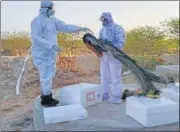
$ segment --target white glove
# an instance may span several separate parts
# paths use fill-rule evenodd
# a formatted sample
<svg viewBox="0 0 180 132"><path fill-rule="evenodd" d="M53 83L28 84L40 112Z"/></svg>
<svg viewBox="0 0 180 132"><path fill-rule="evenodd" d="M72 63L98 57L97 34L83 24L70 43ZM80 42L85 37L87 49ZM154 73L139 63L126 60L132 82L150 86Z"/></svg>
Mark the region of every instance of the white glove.
<svg viewBox="0 0 180 132"><path fill-rule="evenodd" d="M81 27L80 31L86 32L90 32L93 33L89 28L85 27Z"/></svg>

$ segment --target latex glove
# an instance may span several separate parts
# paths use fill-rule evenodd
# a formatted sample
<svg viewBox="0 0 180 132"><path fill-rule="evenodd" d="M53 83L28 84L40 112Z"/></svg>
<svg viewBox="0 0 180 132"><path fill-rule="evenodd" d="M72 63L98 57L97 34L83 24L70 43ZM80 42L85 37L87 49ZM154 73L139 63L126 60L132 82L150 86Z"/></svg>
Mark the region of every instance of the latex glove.
<svg viewBox="0 0 180 132"><path fill-rule="evenodd" d="M54 44L52 47L52 49L59 53L61 50L58 46L59 45Z"/></svg>

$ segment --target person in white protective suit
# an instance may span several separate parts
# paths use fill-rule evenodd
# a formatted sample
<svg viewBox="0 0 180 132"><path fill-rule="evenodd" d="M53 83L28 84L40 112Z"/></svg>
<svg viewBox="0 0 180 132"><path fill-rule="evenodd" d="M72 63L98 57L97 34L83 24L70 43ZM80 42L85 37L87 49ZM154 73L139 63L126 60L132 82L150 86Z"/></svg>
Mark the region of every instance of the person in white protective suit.
<svg viewBox="0 0 180 132"><path fill-rule="evenodd" d="M54 16L55 11L54 10L54 5L52 1L41 1L40 10L40 11L39 15L34 18L31 23L31 33L32 43L31 52L33 60L33 61L39 72L40 76L41 96L41 103L43 106L52 107L50 106L55 106L60 102L56 99L53 99L51 89L52 91L52 81L55 76L56 70L56 57L60 50L57 43L57 33L60 32L68 32L70 33L82 31L88 31L89 29L85 27L81 27L69 24L66 24L62 21L58 19Z"/></svg>
<svg viewBox="0 0 180 132"><path fill-rule="evenodd" d="M103 99L104 101L108 101L110 103L121 103L121 89L122 85L121 78L121 62L112 56L112 54L108 52L103 52L102 56L100 53L100 67L101 81L101 85L103 88ZM102 28L99 33L99 39L101 39L109 41L115 46L121 50L123 50L125 39L125 32L123 28L119 25L115 23L114 22L111 13L107 12L105 12L101 14L100 20L102 23ZM111 91L112 95L110 98L110 89L109 85L111 81L112 87Z"/></svg>

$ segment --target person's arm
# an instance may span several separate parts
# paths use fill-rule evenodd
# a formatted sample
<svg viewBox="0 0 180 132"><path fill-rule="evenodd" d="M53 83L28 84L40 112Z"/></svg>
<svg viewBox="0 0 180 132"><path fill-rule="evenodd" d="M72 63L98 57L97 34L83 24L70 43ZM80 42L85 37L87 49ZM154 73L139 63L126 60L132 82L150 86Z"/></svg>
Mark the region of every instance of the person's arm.
<svg viewBox="0 0 180 132"><path fill-rule="evenodd" d="M51 42L49 42L45 39L38 35L39 31L43 32L42 31L41 25L36 21L34 19L31 23L31 37L35 42L36 45L43 48L48 49L52 49L52 45L49 43Z"/></svg>
<svg viewBox="0 0 180 132"><path fill-rule="evenodd" d="M124 46L125 40L125 32L123 28L118 25L115 30L115 41L113 42L116 47L122 50Z"/></svg>
<svg viewBox="0 0 180 132"><path fill-rule="evenodd" d="M55 21L56 27L58 32L65 32L72 33L81 31L81 27L79 26L78 26L71 24L67 24L64 22L56 18L55 17Z"/></svg>

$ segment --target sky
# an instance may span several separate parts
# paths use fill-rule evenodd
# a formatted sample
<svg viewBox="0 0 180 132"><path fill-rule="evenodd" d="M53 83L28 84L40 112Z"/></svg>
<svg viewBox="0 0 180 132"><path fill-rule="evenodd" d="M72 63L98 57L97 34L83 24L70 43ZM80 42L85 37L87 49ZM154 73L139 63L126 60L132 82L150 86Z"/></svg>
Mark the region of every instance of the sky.
<svg viewBox="0 0 180 132"><path fill-rule="evenodd" d="M121 25L126 30L130 30L136 27L141 26L147 25L154 26L158 26L159 23L164 20L171 17L179 17L179 1L54 1L56 13L56 17L68 24L72 24L84 26L87 26L97 34L101 27L101 23L99 20L100 14L105 11L111 12L115 22ZM1 31L13 32L14 31L30 31L30 24L33 18L38 15L40 5L40 1L1 1Z"/></svg>

